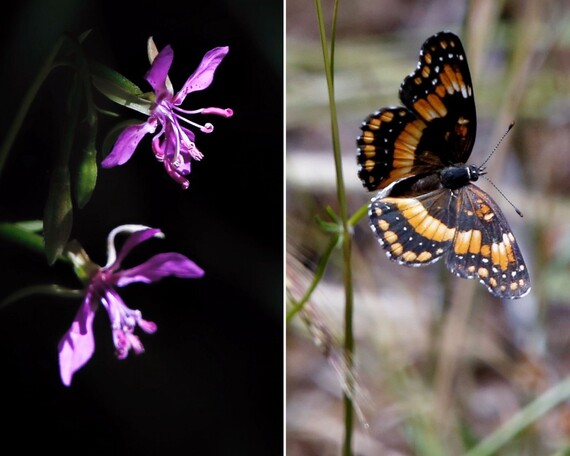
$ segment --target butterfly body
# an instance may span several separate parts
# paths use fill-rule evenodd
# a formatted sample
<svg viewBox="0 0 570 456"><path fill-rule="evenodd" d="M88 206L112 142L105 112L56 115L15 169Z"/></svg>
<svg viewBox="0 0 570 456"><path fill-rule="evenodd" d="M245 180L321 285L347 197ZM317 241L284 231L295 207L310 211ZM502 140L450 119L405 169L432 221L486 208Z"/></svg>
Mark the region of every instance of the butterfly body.
<svg viewBox="0 0 570 456"><path fill-rule="evenodd" d="M444 257L449 270L462 278L478 278L494 296L509 298L523 297L530 289L530 280L520 249L501 210L491 197L473 183L485 173L483 168L466 164L475 142L476 115L472 84L465 53L458 37L451 32L441 32L427 39L422 47L417 69L403 80L399 96L404 106L383 108L369 116L361 125L362 133L357 139L358 176L367 190L380 192L370 203L369 218L371 227L390 259L409 266L420 266L430 264Z"/></svg>

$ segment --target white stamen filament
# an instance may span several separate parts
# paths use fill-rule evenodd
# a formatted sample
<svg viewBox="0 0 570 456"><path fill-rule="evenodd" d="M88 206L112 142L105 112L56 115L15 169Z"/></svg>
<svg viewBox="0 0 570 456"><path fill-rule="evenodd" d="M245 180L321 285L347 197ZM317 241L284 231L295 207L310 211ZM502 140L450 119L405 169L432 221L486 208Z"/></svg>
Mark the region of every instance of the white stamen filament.
<svg viewBox="0 0 570 456"><path fill-rule="evenodd" d="M176 122L172 115L178 118L178 116L172 112L173 113L169 113L168 121L171 122L173 133L174 133L176 146L174 155L171 160L174 167L178 167L180 163L180 134L179 127Z"/></svg>
<svg viewBox="0 0 570 456"><path fill-rule="evenodd" d="M178 119L183 121L197 128L201 131L205 133L211 133L213 130L213 126L211 123L207 123L204 125L199 124L177 114L174 114Z"/></svg>
<svg viewBox="0 0 570 456"><path fill-rule="evenodd" d="M109 233L107 240L107 257L108 259L105 268L110 267L116 261L117 255L114 240L117 234L124 232L126 232L130 234L139 231L149 229L153 229L147 226L135 224L128 224L126 225L122 225L115 228ZM160 232L155 234L155 237L164 237L163 233Z"/></svg>

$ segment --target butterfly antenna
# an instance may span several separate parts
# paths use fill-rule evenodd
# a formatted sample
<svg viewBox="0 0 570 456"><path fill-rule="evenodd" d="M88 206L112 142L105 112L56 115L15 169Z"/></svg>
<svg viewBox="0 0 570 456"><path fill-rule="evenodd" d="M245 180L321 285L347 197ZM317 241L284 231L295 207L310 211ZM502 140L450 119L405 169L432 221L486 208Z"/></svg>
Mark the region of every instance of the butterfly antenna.
<svg viewBox="0 0 570 456"><path fill-rule="evenodd" d="M513 127L515 122L511 122L507 129L502 136L494 148L485 160L480 167L480 168L484 168L484 166L495 152L498 148L501 143Z"/></svg>
<svg viewBox="0 0 570 456"><path fill-rule="evenodd" d="M479 168L483 172L485 165L498 148L501 143L513 127L515 122L511 122L507 128L494 148ZM522 213L506 196L490 179L484 176L484 172L478 174L485 178L498 192L514 209L519 216L523 217Z"/></svg>
<svg viewBox="0 0 570 456"><path fill-rule="evenodd" d="M505 195L490 179L485 176L483 176L498 192L499 194L503 196L508 203L513 207L517 214L521 217L523 217L523 213L508 199Z"/></svg>

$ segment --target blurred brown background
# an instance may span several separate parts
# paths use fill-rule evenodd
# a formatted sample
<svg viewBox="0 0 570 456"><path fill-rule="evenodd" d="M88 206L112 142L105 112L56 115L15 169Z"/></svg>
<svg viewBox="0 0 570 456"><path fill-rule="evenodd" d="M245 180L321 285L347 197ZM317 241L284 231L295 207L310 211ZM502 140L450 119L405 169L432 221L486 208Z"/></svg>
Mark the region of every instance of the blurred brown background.
<svg viewBox="0 0 570 456"><path fill-rule="evenodd" d="M335 59L335 87L349 216L375 196L364 189L357 176L355 140L364 117L381 107L401 104L398 97L400 83L415 67L423 40L442 29L458 33L465 47L473 79L478 119L477 139L469 163L481 164L512 120L516 125L488 164L489 177L525 215L520 219L510 205L485 181L479 183L502 208L518 240L531 275L533 289L524 299L500 302L475 281L459 279L449 273L442 262L423 268L406 268L389 261L363 218L355 228L353 248L357 392L355 400L363 415L356 425L355 450L358 455L461 455L531 401L570 374L569 344L570 298L570 1L450 1L340 0ZM314 218L328 219L324 207L331 206L338 214L327 95L314 1L288 0L286 7L287 26L286 79L286 185L287 295L297 300L305 292L330 236L320 229ZM341 353L343 319L342 255L338 248L333 254L324 279L301 314L297 314L286 325L287 455L339 455L343 432L342 391L343 362ZM535 455L568 454L570 429L570 406L564 403L550 411L501 448L500 455ZM323 1L325 16L330 25L333 1Z"/></svg>

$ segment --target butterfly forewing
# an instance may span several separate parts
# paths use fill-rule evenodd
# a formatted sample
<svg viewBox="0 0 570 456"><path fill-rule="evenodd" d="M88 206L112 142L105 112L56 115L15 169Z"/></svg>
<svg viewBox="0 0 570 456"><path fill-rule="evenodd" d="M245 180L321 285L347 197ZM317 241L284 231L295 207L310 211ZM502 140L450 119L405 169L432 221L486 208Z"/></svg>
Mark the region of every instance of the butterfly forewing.
<svg viewBox="0 0 570 456"><path fill-rule="evenodd" d="M441 167L443 162L434 154L424 155L416 153L426 126L425 122L417 118L415 114L403 107L396 108L384 108L369 116L361 125L362 133L357 139L357 162L359 166L358 174L364 186L369 190L381 189L400 179L428 172L432 172Z"/></svg>
<svg viewBox="0 0 570 456"><path fill-rule="evenodd" d="M416 70L404 79L400 89L400 98L405 105L427 124L420 148L438 154L446 164L465 163L470 154L474 144L476 132L476 112L471 78L466 56L461 42L457 36L449 32L440 32L430 38L423 44Z"/></svg>

